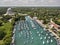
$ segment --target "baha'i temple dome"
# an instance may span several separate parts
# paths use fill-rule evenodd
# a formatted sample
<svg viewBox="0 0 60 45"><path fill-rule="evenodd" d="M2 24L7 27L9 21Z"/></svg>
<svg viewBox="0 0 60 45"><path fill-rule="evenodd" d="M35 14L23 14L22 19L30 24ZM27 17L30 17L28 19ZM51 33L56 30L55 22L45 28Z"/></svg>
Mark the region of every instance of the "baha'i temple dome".
<svg viewBox="0 0 60 45"><path fill-rule="evenodd" d="M6 14L3 15L15 15L15 12L12 11L12 8L8 8Z"/></svg>

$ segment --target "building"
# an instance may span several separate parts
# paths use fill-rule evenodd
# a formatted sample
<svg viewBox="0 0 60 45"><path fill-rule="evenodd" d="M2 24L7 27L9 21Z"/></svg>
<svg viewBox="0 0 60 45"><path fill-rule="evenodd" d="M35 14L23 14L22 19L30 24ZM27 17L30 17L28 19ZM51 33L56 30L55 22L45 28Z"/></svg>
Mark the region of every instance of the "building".
<svg viewBox="0 0 60 45"><path fill-rule="evenodd" d="M12 8L8 8L6 14L5 12L4 16L9 15L15 15L15 12L12 11Z"/></svg>
<svg viewBox="0 0 60 45"><path fill-rule="evenodd" d="M37 20L37 17L33 17L34 20Z"/></svg>

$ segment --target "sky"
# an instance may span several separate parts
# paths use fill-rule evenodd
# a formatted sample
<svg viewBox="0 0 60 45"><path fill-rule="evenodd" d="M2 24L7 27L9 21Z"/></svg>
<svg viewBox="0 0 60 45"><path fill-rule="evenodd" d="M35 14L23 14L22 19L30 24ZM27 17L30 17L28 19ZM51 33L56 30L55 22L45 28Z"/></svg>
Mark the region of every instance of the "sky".
<svg viewBox="0 0 60 45"><path fill-rule="evenodd" d="M0 0L0 6L60 6L60 0Z"/></svg>

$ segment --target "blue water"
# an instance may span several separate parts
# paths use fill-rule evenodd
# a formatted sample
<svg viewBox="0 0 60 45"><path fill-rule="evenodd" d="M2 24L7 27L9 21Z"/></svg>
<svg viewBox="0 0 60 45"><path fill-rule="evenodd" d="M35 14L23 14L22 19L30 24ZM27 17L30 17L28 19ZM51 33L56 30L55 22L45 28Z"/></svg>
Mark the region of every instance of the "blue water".
<svg viewBox="0 0 60 45"><path fill-rule="evenodd" d="M31 17L27 16L24 18L27 20L23 21L17 21L16 27L15 30L16 28L15 37L15 45L57 45L57 41L53 38L55 37L52 37L48 31L44 30L44 28L40 26L37 22L29 18Z"/></svg>

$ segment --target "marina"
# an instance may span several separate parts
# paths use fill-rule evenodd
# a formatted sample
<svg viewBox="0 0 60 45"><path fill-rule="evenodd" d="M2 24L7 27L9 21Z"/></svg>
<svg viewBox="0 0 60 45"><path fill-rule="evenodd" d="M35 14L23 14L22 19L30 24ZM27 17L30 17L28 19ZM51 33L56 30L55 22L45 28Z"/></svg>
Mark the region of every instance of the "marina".
<svg viewBox="0 0 60 45"><path fill-rule="evenodd" d="M15 37L14 35L15 38L13 44L18 45L57 45L57 43L56 39L52 36L51 36L49 32L45 31L47 30L45 29L36 22L30 18L28 17L30 16L26 16L25 19L27 20L21 21L17 21L17 24L15 26L17 27L13 28L17 30L13 32L16 32L14 33ZM33 26L32 27L32 25L33 25Z"/></svg>

